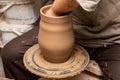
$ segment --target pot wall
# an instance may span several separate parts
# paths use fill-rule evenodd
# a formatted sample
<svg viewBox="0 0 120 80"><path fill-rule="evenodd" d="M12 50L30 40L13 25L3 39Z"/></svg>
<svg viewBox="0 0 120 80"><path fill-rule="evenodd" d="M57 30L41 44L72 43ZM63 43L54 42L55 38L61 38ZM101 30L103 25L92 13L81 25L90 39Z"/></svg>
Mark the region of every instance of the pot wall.
<svg viewBox="0 0 120 80"><path fill-rule="evenodd" d="M40 27L38 39L42 54L45 59L50 62L55 63L61 63L67 61L69 58L73 49L74 41L74 37L72 24L71 15L68 15L56 17L51 17L47 15L45 15L45 13L49 8L51 6L46 6L42 8L40 12L41 12L41 16Z"/></svg>

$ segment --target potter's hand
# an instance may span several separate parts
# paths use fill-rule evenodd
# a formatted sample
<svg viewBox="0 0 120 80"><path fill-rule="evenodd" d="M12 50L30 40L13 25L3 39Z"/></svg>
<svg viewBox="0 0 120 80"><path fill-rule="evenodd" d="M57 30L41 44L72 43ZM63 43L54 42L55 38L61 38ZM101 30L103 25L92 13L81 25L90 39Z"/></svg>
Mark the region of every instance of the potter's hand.
<svg viewBox="0 0 120 80"><path fill-rule="evenodd" d="M53 16L58 16L63 15L71 11L78 6L78 2L77 4L76 0L55 0L52 6L48 11L46 14Z"/></svg>
<svg viewBox="0 0 120 80"><path fill-rule="evenodd" d="M101 0L55 0L52 7L51 6L50 10L48 10L47 14L51 16L58 16L63 15L71 11L79 5L85 10L88 11L94 11L96 8L98 4Z"/></svg>

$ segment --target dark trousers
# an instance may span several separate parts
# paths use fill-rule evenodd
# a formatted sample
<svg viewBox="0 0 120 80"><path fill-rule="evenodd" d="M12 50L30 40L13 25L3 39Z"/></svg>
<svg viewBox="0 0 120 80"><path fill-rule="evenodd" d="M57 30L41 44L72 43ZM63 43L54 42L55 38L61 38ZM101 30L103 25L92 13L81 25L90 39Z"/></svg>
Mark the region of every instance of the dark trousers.
<svg viewBox="0 0 120 80"><path fill-rule="evenodd" d="M26 69L23 64L23 56L26 50L32 46L37 43L37 39L38 31L39 30L38 26L34 27L33 29L26 33L21 36L18 37L14 39L5 46L2 50L2 54L1 54L3 62L5 73L6 77L9 78L14 78L16 80L37 80L39 77L33 74ZM120 68L119 70L120 66L120 45L112 45L110 46L98 48L90 48L84 47L88 52L90 55L91 59L97 61L99 64L104 73L105 76L103 80L120 80Z"/></svg>
<svg viewBox="0 0 120 80"><path fill-rule="evenodd" d="M119 70L120 64L120 45L116 44L112 45L110 45L105 47L97 48L88 48L84 47L88 52L90 56L91 60L95 60L99 65L104 74L104 75L102 80L120 80L120 68Z"/></svg>
<svg viewBox="0 0 120 80"><path fill-rule="evenodd" d="M9 78L11 78L17 80L37 80L39 77L33 74L27 70L24 66L23 61L23 57L26 50L31 47L38 42L37 40L38 30L39 30L38 26L35 26L34 28L21 36L18 37L9 42L1 51L3 52L1 54L4 68L6 77Z"/></svg>

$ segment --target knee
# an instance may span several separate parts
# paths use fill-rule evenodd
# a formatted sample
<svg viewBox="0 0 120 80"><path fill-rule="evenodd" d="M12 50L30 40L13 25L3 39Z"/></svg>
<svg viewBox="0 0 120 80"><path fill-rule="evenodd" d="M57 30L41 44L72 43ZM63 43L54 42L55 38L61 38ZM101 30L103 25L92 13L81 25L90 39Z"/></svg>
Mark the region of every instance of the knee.
<svg viewBox="0 0 120 80"><path fill-rule="evenodd" d="M11 42L7 44L6 43L5 48L4 46L1 50L1 55L3 62L15 61L15 60L20 58L21 57L22 57L20 53L19 55L20 48L21 50L21 45L13 44L15 43Z"/></svg>

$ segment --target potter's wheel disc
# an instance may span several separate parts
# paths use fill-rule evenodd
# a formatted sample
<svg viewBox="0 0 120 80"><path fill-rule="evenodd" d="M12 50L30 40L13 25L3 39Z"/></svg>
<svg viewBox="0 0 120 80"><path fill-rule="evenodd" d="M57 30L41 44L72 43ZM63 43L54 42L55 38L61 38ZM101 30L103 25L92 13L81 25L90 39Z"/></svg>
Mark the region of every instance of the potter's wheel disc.
<svg viewBox="0 0 120 80"><path fill-rule="evenodd" d="M35 74L42 77L49 78L65 78L73 76L78 74L85 69L89 62L89 56L86 50L85 50L81 47L77 45L75 45L75 48L72 54L72 55L69 59L69 60L63 63L60 63L56 64L58 63L54 64L56 63L51 63L47 61L42 57L40 48L38 44L35 45L26 51L25 55L24 56L24 64L27 69L34 74Z"/></svg>

